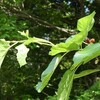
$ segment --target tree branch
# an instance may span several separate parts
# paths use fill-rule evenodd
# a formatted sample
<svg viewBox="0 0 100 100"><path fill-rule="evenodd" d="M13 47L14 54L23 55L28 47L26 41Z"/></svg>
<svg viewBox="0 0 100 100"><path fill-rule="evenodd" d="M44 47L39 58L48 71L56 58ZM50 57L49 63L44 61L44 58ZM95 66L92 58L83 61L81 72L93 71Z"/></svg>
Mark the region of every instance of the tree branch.
<svg viewBox="0 0 100 100"><path fill-rule="evenodd" d="M75 31L74 30L62 28L51 24L46 21L42 20L39 18L35 16L33 16L25 12L24 12L17 8L13 6L8 6L2 5L1 9L2 7L4 11L5 9L6 14L8 11L8 15L9 13L12 14L13 14L20 17L25 18L29 20L31 20L38 24L39 25L47 28L54 29L58 30L59 31L71 34L75 34Z"/></svg>

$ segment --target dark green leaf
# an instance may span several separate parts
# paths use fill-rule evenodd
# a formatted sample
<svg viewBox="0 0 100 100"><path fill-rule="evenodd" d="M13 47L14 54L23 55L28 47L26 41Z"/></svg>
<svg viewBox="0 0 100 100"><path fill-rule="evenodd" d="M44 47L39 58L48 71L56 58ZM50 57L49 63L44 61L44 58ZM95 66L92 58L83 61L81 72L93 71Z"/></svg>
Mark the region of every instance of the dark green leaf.
<svg viewBox="0 0 100 100"><path fill-rule="evenodd" d="M45 71L42 73L41 78L41 82L38 82L37 86L36 84L36 90L39 92L41 92L48 83L48 82L50 79L55 70L59 63L62 57L63 56L57 55L59 56L54 57Z"/></svg>
<svg viewBox="0 0 100 100"><path fill-rule="evenodd" d="M96 57L100 55L100 43L96 43L94 44L90 44L83 49L83 50L76 52L76 54L75 54L73 59L74 63L71 68L72 69L73 69L81 65L82 64L84 64Z"/></svg>
<svg viewBox="0 0 100 100"><path fill-rule="evenodd" d="M74 71L70 70L67 70L63 76L59 84L59 86L57 94L58 99L56 100L69 100L69 97L72 86L73 82L74 75Z"/></svg>

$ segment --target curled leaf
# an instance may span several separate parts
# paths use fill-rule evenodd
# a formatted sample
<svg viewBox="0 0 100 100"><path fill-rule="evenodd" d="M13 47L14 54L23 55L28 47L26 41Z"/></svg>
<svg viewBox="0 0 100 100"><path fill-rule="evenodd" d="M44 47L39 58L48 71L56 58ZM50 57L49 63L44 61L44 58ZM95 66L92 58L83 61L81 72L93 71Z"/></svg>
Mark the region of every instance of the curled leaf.
<svg viewBox="0 0 100 100"><path fill-rule="evenodd" d="M20 67L21 67L26 64L26 60L27 54L29 50L24 44L22 44L16 47L16 48L18 51L17 55L17 59L20 65Z"/></svg>

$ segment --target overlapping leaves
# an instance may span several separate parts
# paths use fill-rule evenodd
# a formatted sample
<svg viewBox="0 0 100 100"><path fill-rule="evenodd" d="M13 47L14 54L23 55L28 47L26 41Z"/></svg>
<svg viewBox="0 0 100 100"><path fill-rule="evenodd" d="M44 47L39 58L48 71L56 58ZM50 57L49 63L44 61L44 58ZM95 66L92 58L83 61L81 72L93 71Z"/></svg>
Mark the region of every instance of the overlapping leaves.
<svg viewBox="0 0 100 100"><path fill-rule="evenodd" d="M94 19L93 18L95 14L95 12L94 12L88 16L83 18L78 21L78 25L77 27L80 32L81 33L72 36L68 38L65 42L66 43L60 43L56 45L52 46L51 51L48 53L51 55L56 55L56 54L64 52L67 53L74 50L80 50L80 46L86 37L87 37L88 33L92 27L94 23ZM74 74L75 70L70 70L66 71L62 79L61 78L61 82L59 84L58 93L57 91L57 96L58 100L68 100L71 89L71 87L73 82ZM55 65L57 58L56 59L54 58L51 62L50 64L44 72L42 73L41 78L41 82L38 83L36 87L37 91L40 92L42 91L45 86L46 86L52 75L54 71L54 68L57 67L57 66L59 63L56 64L56 67ZM87 22L84 21L86 20ZM49 68L49 72L48 70ZM87 27L84 27L85 26Z"/></svg>
<svg viewBox="0 0 100 100"><path fill-rule="evenodd" d="M100 71L99 69L89 70L84 71L79 73L80 74L75 74L76 69L82 64L84 64L91 60L92 59L100 55L100 43L90 44L83 49L80 49L80 47L82 44L82 43L87 36L89 31L90 31L94 23L94 18L95 12L94 12L88 16L85 17L78 20L77 28L80 32L77 34L70 37L63 43L63 42L56 45L55 45L49 41L40 38L32 37L34 38L29 37L29 33L28 31L24 32L20 32L21 34L22 35L26 37L27 39L19 43L22 43L15 48L18 50L17 57L17 59L20 65L20 67L26 64L26 60L27 54L29 50L26 46L27 45L29 45L31 43L37 43L43 45L47 45L52 46L51 51L48 53L51 55L56 55L53 59L52 60L45 71L43 72L41 76L41 80L36 86L36 90L39 92L41 92L45 87L48 83L53 74L59 63L64 55L63 56L59 55L57 55L55 54L63 53L67 53L74 50L78 50L80 51L76 52L73 58L73 62L74 62L71 68L66 71L61 80L59 84L59 87L57 93L57 99L60 100L68 100L69 98L70 93L73 82L73 79L76 78L82 77L86 75L88 75L92 73ZM2 63L7 52L11 46L10 46L9 42L8 42L4 40L0 40L0 68L2 64Z"/></svg>
<svg viewBox="0 0 100 100"><path fill-rule="evenodd" d="M80 45L82 44L83 40L87 37L88 33L91 29L94 23L94 18L95 12L93 12L93 13L83 18L79 19L77 25L77 29L81 32L79 33L78 34L68 38L65 43L61 43L57 44L52 47L50 52L48 53L53 56L54 55L59 54L57 53L67 52L75 50L78 50Z"/></svg>

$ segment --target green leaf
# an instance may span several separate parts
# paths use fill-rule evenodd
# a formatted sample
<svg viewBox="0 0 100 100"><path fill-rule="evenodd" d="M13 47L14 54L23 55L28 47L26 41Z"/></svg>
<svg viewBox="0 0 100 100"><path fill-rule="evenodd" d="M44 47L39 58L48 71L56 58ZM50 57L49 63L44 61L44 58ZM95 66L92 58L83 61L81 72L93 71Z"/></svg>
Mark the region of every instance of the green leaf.
<svg viewBox="0 0 100 100"><path fill-rule="evenodd" d="M86 37L84 34L85 34L84 30L83 32L81 32L78 34L72 36L67 39L65 43L60 43L56 45L55 45L52 47L50 53L49 51L49 55L52 55L53 56L59 53L66 52L67 53L74 50L78 50L80 47L80 46Z"/></svg>
<svg viewBox="0 0 100 100"><path fill-rule="evenodd" d="M57 55L59 56L54 57L45 71L42 73L41 78L41 82L38 82L37 86L36 84L36 90L39 92L41 92L45 87L48 83L48 82L50 79L55 70L59 63L62 57L63 56Z"/></svg>
<svg viewBox="0 0 100 100"><path fill-rule="evenodd" d="M96 57L100 55L100 43L96 43L94 44L90 44L83 49L83 50L76 52L73 59L74 63L71 68L72 69L76 69L74 68L78 67L82 64L84 64Z"/></svg>
<svg viewBox="0 0 100 100"><path fill-rule="evenodd" d="M29 30L26 30L26 32L22 31L23 32L19 31L18 31L20 34L28 38L29 38Z"/></svg>
<svg viewBox="0 0 100 100"><path fill-rule="evenodd" d="M75 43L69 42L68 44L66 43L60 43L52 47L50 53L49 51L49 55L52 55L53 56L59 53L64 53L64 52L68 53L70 51L74 50L78 50L79 46Z"/></svg>
<svg viewBox="0 0 100 100"><path fill-rule="evenodd" d="M10 48L9 42L5 41L4 39L0 39L0 69L1 67L1 66L5 57L7 53Z"/></svg>
<svg viewBox="0 0 100 100"><path fill-rule="evenodd" d="M24 66L26 64L26 60L27 54L29 50L24 44L22 44L16 47L16 48L18 51L17 55L17 59L20 65L20 67Z"/></svg>
<svg viewBox="0 0 100 100"><path fill-rule="evenodd" d="M94 22L94 18L93 18L95 14L95 12L93 12L93 13L89 15L78 20L77 27L78 30L81 31L85 31L89 32L93 26Z"/></svg>
<svg viewBox="0 0 100 100"><path fill-rule="evenodd" d="M69 44L74 43L78 44L76 45L81 45L83 41L86 37L86 32L84 31L81 32L75 35L73 35L66 40L67 45L69 42Z"/></svg>
<svg viewBox="0 0 100 100"><path fill-rule="evenodd" d="M89 32L92 27L94 23L94 19L93 18L95 14L95 12L94 12L88 16L82 18L78 20L78 24L77 27L79 31L82 31L80 33L72 36L67 39L65 43L60 43L53 46L52 47L50 53L49 51L49 55L52 55L53 56L59 53L66 52L67 53L74 50L78 50L80 46L84 40L84 38L85 40L88 34L88 30Z"/></svg>
<svg viewBox="0 0 100 100"><path fill-rule="evenodd" d="M75 80L77 78L83 77L96 72L100 71L100 69L89 69L84 71L83 71L78 74L75 74L74 76Z"/></svg>
<svg viewBox="0 0 100 100"><path fill-rule="evenodd" d="M69 100L69 97L72 86L73 82L74 75L74 71L70 70L67 70L63 76L59 84L58 92L57 93L57 97L58 99L56 100Z"/></svg>

